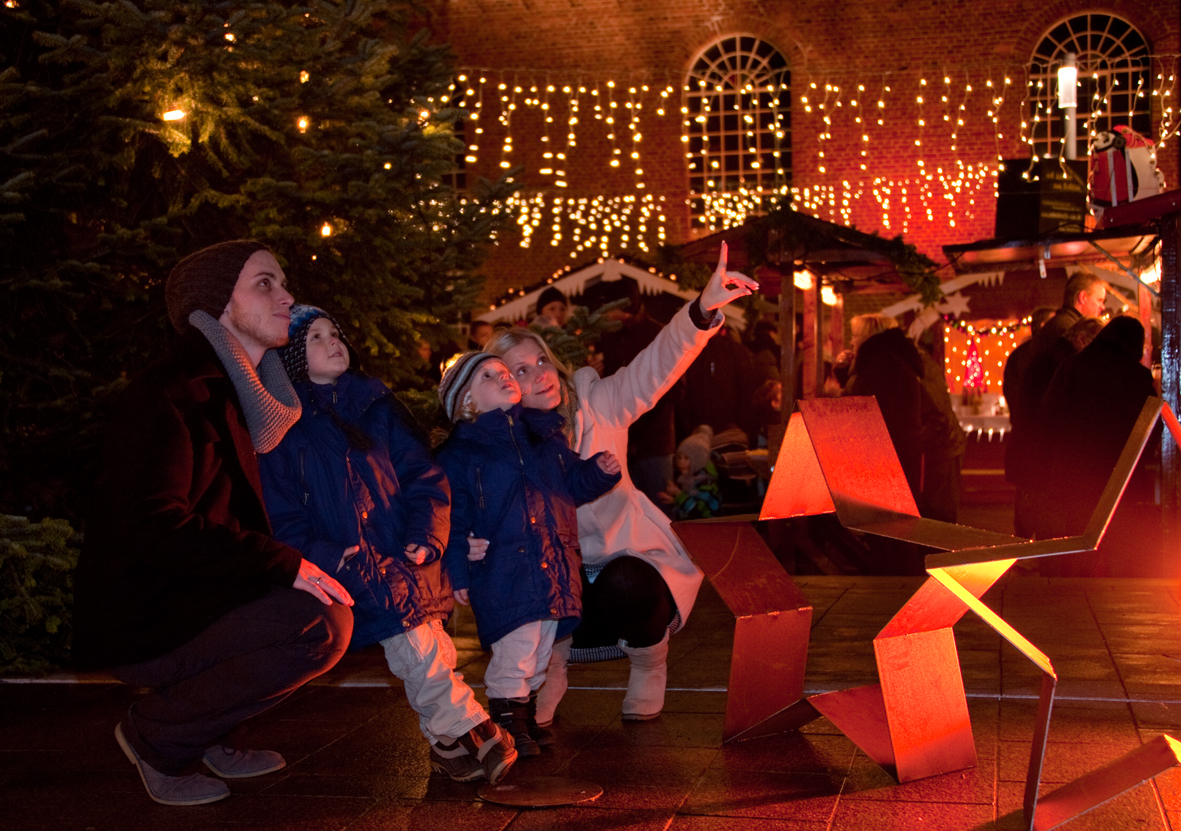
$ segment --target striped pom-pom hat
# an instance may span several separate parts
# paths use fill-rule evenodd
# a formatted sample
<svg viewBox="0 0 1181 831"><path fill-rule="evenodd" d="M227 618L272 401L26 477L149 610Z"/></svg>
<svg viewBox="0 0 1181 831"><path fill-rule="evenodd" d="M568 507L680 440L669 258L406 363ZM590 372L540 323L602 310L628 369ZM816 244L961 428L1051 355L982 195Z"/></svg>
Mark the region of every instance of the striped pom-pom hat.
<svg viewBox="0 0 1181 831"><path fill-rule="evenodd" d="M484 363L490 360L502 360L497 356L490 353L474 351L461 354L445 369L439 385L439 398L447 418L453 422L466 394L470 387L476 370Z"/></svg>

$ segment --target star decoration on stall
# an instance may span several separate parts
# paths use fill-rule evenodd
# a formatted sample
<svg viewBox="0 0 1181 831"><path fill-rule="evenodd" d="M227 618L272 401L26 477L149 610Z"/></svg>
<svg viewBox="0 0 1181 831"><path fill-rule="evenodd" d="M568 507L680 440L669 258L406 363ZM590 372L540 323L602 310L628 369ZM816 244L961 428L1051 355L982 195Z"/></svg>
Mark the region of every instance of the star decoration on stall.
<svg viewBox="0 0 1181 831"><path fill-rule="evenodd" d="M946 316L959 317L965 315L969 312L969 306L970 298L960 292L955 293L947 296L937 305L936 309L939 313Z"/></svg>

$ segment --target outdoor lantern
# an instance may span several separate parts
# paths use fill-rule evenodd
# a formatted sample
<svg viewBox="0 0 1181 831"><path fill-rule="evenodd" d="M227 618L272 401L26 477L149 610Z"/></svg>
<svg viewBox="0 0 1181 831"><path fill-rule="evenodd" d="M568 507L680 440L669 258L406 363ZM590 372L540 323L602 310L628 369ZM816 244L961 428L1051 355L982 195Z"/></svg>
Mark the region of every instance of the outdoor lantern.
<svg viewBox="0 0 1181 831"><path fill-rule="evenodd" d="M1065 132L1064 141L1064 157L1069 160L1075 160L1077 156L1077 74L1076 55L1072 52L1068 52L1058 70L1058 106L1065 110L1064 119Z"/></svg>
<svg viewBox="0 0 1181 831"><path fill-rule="evenodd" d="M1067 53L1062 64L1058 70L1058 108L1073 108L1077 106L1077 73L1076 58L1074 53Z"/></svg>

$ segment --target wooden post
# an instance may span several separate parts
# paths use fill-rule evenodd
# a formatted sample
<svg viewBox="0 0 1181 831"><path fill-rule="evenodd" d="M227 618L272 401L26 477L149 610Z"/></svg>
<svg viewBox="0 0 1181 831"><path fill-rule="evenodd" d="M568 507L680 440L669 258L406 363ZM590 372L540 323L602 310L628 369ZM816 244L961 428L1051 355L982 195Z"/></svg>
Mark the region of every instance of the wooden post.
<svg viewBox="0 0 1181 831"><path fill-rule="evenodd" d="M795 390L796 386L795 371L795 339L795 288L791 271L784 273L781 268L781 285L779 299L779 328L781 352L780 374L782 385L781 424L785 428L795 407ZM778 449L778 442L769 441L775 453ZM782 429L779 434L781 439Z"/></svg>
<svg viewBox="0 0 1181 831"><path fill-rule="evenodd" d="M815 276L813 276L813 289L802 290L803 302L803 323L802 332L803 338L801 375L803 380L801 394L802 399L810 399L815 397L816 357L820 344L817 337L819 333L819 326L817 322L817 309L818 297L815 288Z"/></svg>
<svg viewBox="0 0 1181 831"><path fill-rule="evenodd" d="M1137 300L1138 318L1145 329L1145 341L1142 359L1142 364L1151 370L1153 361L1152 346L1152 296L1147 287L1142 283L1137 283Z"/></svg>
<svg viewBox="0 0 1181 831"><path fill-rule="evenodd" d="M845 349L844 332L843 294L837 293L836 298L837 302L830 309L829 335L828 339L830 349L834 362L839 353Z"/></svg>
<svg viewBox="0 0 1181 831"><path fill-rule="evenodd" d="M1179 254L1181 243L1181 213L1174 212L1161 218L1159 225L1162 245L1161 288L1162 377L1161 381L1162 397L1175 414L1181 411L1181 280ZM1165 430L1162 442L1162 534L1166 576L1173 577L1181 576L1181 472L1181 455L1176 444Z"/></svg>
<svg viewBox="0 0 1181 831"><path fill-rule="evenodd" d="M805 395L806 399L820 396L822 392L825 378L823 346L825 339L823 333L823 326L824 306L822 300L822 283L820 274L814 274L811 294L814 317L812 331L813 348L811 370L812 390L810 395Z"/></svg>

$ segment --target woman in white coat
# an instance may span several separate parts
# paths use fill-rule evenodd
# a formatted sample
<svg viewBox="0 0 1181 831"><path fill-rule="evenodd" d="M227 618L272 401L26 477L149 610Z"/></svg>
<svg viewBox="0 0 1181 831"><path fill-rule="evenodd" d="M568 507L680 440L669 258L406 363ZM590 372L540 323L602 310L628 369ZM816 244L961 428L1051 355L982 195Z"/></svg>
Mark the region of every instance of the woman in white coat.
<svg viewBox="0 0 1181 831"><path fill-rule="evenodd" d="M646 720L656 717L663 707L667 673L668 636L687 621L703 577L670 527L669 518L634 486L625 468L621 483L608 494L578 509L578 529L584 564L583 619L572 638L556 644L545 684L538 695L536 720L546 726L566 689L566 663L629 657L632 666L623 707L624 720ZM565 416L571 445L583 459L605 450L627 459L628 427L670 390L722 323L721 307L758 289L758 284L740 273L726 271L726 251L724 243L718 267L700 297L683 307L657 337L630 364L604 379L587 366L572 374L554 357L542 338L524 328L500 332L484 348L502 358L521 386L524 406L558 411ZM471 558L481 558L487 543L473 540Z"/></svg>

